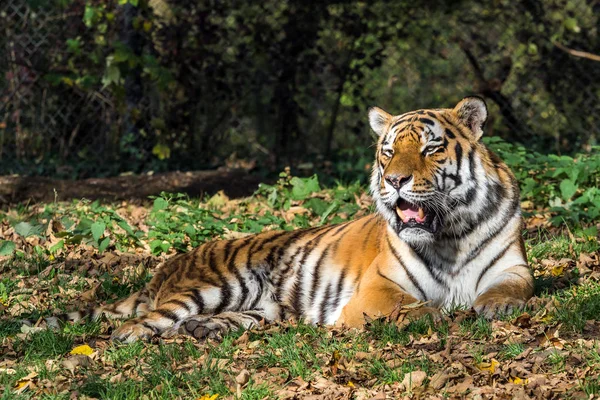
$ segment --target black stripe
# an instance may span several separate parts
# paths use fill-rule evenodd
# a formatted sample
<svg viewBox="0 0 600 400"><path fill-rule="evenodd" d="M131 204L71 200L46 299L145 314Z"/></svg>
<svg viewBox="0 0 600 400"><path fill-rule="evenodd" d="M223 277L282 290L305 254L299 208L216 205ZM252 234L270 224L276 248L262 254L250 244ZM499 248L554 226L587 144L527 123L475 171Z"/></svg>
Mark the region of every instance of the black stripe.
<svg viewBox="0 0 600 400"><path fill-rule="evenodd" d="M482 271L479 276L476 284L475 293L477 293L478 287L483 276L501 259L513 244L514 244L515 240L513 240L498 254L494 257L491 261Z"/></svg>
<svg viewBox="0 0 600 400"><path fill-rule="evenodd" d="M218 267L215 261L215 257L214 246L210 249L209 260L209 267L212 272L217 276L221 283L221 298L220 302L216 308L215 307L214 313L217 314L221 312L230 304L232 295L231 286L221 271L219 271Z"/></svg>
<svg viewBox="0 0 600 400"><path fill-rule="evenodd" d="M201 292L199 289L194 289L192 292L191 297L198 309L198 312L195 314L202 314L204 310L204 301L202 297Z"/></svg>
<svg viewBox="0 0 600 400"><path fill-rule="evenodd" d="M362 246L363 252L365 248L366 249L368 243L371 236L372 232L377 226L377 222L376 220L365 234L363 238ZM373 219L369 217L368 222L369 222ZM366 227L366 223L363 227L363 229L365 225ZM362 227L361 229L362 232Z"/></svg>
<svg viewBox="0 0 600 400"><path fill-rule="evenodd" d="M183 308L189 313L191 313L191 310L189 306L184 302L180 300L175 299L173 300L169 300L168 303L171 304L175 304Z"/></svg>
<svg viewBox="0 0 600 400"><path fill-rule="evenodd" d="M270 240L273 244L266 258L265 259L265 263L267 266L268 270L272 270L276 265L274 257L276 252L279 252L280 248L275 241L281 237L285 235L289 235L292 236L292 234L291 233L287 231L283 231L271 237Z"/></svg>
<svg viewBox="0 0 600 400"><path fill-rule="evenodd" d="M460 172L462 161L463 151L462 147L458 141L455 146L455 154L457 165L456 175L459 176L460 176Z"/></svg>
<svg viewBox="0 0 600 400"><path fill-rule="evenodd" d="M332 238L336 236L340 233L344 231L346 229L351 226L354 221L349 221L337 226L339 227L333 232L331 236ZM336 226L335 224L334 226Z"/></svg>
<svg viewBox="0 0 600 400"><path fill-rule="evenodd" d="M331 245L329 243L322 253L314 267L313 274L313 279L310 292L310 304L313 304L316 296L316 292L318 288L321 278L321 267L325 259L328 255L330 250Z"/></svg>
<svg viewBox="0 0 600 400"><path fill-rule="evenodd" d="M147 328L152 330L154 334L158 334L159 330L158 328L152 325L147 322L142 322L142 326L146 327Z"/></svg>
<svg viewBox="0 0 600 400"><path fill-rule="evenodd" d="M249 292L249 290L245 283L244 279L235 263L238 254L241 249L247 245L251 241L245 241L233 251L233 253L229 259L227 266L228 271L234 275L240 285L241 291L240 297L236 306L236 310L240 309L243 303Z"/></svg>
<svg viewBox="0 0 600 400"><path fill-rule="evenodd" d="M305 251L300 261L298 272L292 294L292 299L294 311L300 316L303 314L301 298L301 289L303 277L303 273L306 267L305 263L307 259L312 252L318 245L322 239L324 235L328 233L334 228L336 228L335 224L334 226L329 226L328 229L325 229L314 238L307 243L305 247Z"/></svg>
<svg viewBox="0 0 600 400"><path fill-rule="evenodd" d="M215 246L217 245L218 241L215 240L204 245L204 248L202 254L202 263L205 265L209 265L210 261L210 260L206 258L209 257Z"/></svg>
<svg viewBox="0 0 600 400"><path fill-rule="evenodd" d="M427 297L425 293L417 281L414 276L407 268L401 258L401 257L396 251L390 241L389 237L387 237L387 243L392 253L399 263L404 270L411 281L411 283L415 286L422 296L423 300L427 300Z"/></svg>
<svg viewBox="0 0 600 400"><path fill-rule="evenodd" d="M385 279L394 284L395 285L396 285L406 293L408 294L408 292L402 285L398 283L386 276L380 271L379 267L377 267L377 274L384 279Z"/></svg>
<svg viewBox="0 0 600 400"><path fill-rule="evenodd" d="M463 133L460 128L461 127L456 127L455 124L450 121L444 114L440 114L441 119L442 119L449 125L456 128L456 133L458 133L458 135L467 140L469 139L463 134Z"/></svg>
<svg viewBox="0 0 600 400"><path fill-rule="evenodd" d="M456 137L456 136L452 131L451 129L447 128L446 127L445 132L446 136L452 139L455 139Z"/></svg>
<svg viewBox="0 0 600 400"><path fill-rule="evenodd" d="M416 120L418 121L425 124L433 126L434 125L435 125L434 121L431 120L431 119L423 117L419 118Z"/></svg>
<svg viewBox="0 0 600 400"><path fill-rule="evenodd" d="M341 298L341 293L342 293L347 273L349 266L348 264L345 264L343 268L335 290L335 296L332 309L337 310L340 304Z"/></svg>
<svg viewBox="0 0 600 400"><path fill-rule="evenodd" d="M330 282L327 286L325 291L323 300L321 304L319 318L319 323L324 324L326 320L327 306L328 301L329 302L330 298L332 283Z"/></svg>
<svg viewBox="0 0 600 400"><path fill-rule="evenodd" d="M261 321L259 320L265 319L266 321L266 318L264 314L258 311L254 310L250 310L248 311L244 311L242 314L255 320L256 320L257 323Z"/></svg>
<svg viewBox="0 0 600 400"><path fill-rule="evenodd" d="M253 275L257 282L259 286L256 297L254 299L250 307L249 308L251 309L255 309L259 302L262 297L264 289L264 282L260 274L254 270L253 269L249 272Z"/></svg>
<svg viewBox="0 0 600 400"><path fill-rule="evenodd" d="M281 246L278 253L277 258L274 260L277 265L281 259L284 255L285 251L290 247L298 240L299 240L304 236L310 233L326 228L328 226L321 226L319 227L313 227L305 229L298 230L291 234Z"/></svg>
<svg viewBox="0 0 600 400"><path fill-rule="evenodd" d="M448 288L448 284L438 275L436 269L442 269L442 265L438 263L440 265L434 265L434 260L427 257L426 252L419 252L418 248L411 248L412 252L413 250L414 255L421 259L424 265L428 271L431 277L439 284L447 288ZM454 264L455 260L447 260L448 264ZM441 257L436 251L436 255L444 261L445 257Z"/></svg>
<svg viewBox="0 0 600 400"><path fill-rule="evenodd" d="M220 322L227 322L227 324L224 323L224 325L231 330L232 328L236 328L240 326L240 321L233 318L229 316L221 316L217 317L222 321Z"/></svg>
<svg viewBox="0 0 600 400"><path fill-rule="evenodd" d="M155 309L154 312L160 315L165 318L172 320L174 322L176 322L180 320L180 319L175 313L171 311L158 308L159 309Z"/></svg>
<svg viewBox="0 0 600 400"><path fill-rule="evenodd" d="M471 177L474 177L475 175L475 164L474 160L475 152L475 147L472 147L470 151L469 152L468 157L469 169Z"/></svg>

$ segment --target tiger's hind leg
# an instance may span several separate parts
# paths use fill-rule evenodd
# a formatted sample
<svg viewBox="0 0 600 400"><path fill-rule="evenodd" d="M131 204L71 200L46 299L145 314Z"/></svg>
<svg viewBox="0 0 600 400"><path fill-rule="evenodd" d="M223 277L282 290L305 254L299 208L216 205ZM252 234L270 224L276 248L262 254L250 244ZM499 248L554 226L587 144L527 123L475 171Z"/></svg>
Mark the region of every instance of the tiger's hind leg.
<svg viewBox="0 0 600 400"><path fill-rule="evenodd" d="M184 292L173 295L155 308L150 307L147 312L142 315L128 321L123 324L113 332L110 339L121 342L130 343L140 339L148 340L154 336L158 336L179 326L186 319L191 316L199 313L212 311L210 307L204 307L203 297L198 289L188 292Z"/></svg>
<svg viewBox="0 0 600 400"><path fill-rule="evenodd" d="M259 325L261 321L270 322L267 318L266 313L261 310L249 310L251 311L229 312L224 312L214 315L195 315L190 317L183 321L178 330L179 333L189 335L199 340L203 340L208 338L212 339L216 339L221 337L228 332L241 328L248 329Z"/></svg>

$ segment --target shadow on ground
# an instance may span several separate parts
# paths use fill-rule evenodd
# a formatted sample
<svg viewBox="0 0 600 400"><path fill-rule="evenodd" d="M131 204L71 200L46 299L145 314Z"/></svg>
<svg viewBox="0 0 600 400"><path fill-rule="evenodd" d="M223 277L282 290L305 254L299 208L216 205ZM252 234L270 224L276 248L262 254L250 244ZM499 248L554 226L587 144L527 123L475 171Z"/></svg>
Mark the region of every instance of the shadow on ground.
<svg viewBox="0 0 600 400"><path fill-rule="evenodd" d="M151 195L158 195L161 191L169 192L186 193L192 196L210 195L222 190L231 198L243 197L252 194L257 188L259 183L267 180L263 176L252 174L245 170L240 169L224 170L219 170L161 173L150 175L135 175L106 178L92 178L76 181L55 179L44 177L0 176L0 205L30 201L35 202L50 202L56 200L61 201L84 198L91 199L118 200L145 199Z"/></svg>

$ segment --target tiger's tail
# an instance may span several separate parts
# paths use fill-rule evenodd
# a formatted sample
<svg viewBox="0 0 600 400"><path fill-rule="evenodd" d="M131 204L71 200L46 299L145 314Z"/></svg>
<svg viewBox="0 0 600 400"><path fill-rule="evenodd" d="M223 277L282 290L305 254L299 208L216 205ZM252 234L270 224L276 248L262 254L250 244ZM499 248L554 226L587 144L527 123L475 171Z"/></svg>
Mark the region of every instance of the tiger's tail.
<svg viewBox="0 0 600 400"><path fill-rule="evenodd" d="M113 303L101 306L95 306L80 310L73 311L44 318L49 327L57 328L62 324L69 321L76 322L84 320L94 321L99 319L103 315L113 319L126 319L135 316L141 316L147 313L150 309L150 299L146 289L134 293L126 298L119 300Z"/></svg>

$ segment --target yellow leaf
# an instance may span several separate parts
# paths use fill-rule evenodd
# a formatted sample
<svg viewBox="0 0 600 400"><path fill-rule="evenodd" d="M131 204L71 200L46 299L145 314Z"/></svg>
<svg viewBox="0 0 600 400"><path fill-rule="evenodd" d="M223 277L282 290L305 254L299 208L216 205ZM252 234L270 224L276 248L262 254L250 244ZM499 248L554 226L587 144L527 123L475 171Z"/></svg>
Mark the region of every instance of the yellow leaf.
<svg viewBox="0 0 600 400"><path fill-rule="evenodd" d="M477 365L478 368L482 371L488 371L493 374L494 373L496 369L500 364L496 359L493 359L489 362L484 362Z"/></svg>
<svg viewBox="0 0 600 400"><path fill-rule="evenodd" d="M515 378L510 378L509 381L514 384L520 385L524 385L527 384L528 380L527 379L523 379L518 377L513 377Z"/></svg>
<svg viewBox="0 0 600 400"><path fill-rule="evenodd" d="M216 394L212 395L204 395L201 397L196 400L216 400L219 396L219 394Z"/></svg>
<svg viewBox="0 0 600 400"><path fill-rule="evenodd" d="M18 389L17 390L22 388L31 382L32 381L18 381L16 385L15 389Z"/></svg>
<svg viewBox="0 0 600 400"><path fill-rule="evenodd" d="M353 382L352 381L348 381L347 384L348 387L350 387L354 388L355 386Z"/></svg>
<svg viewBox="0 0 600 400"><path fill-rule="evenodd" d="M90 346L86 345L81 345L72 349L70 353L72 355L84 355L88 356L92 354L94 351Z"/></svg>
<svg viewBox="0 0 600 400"><path fill-rule="evenodd" d="M557 277L562 275L564 270L564 264L560 264L562 265L555 265L551 270L551 275Z"/></svg>

